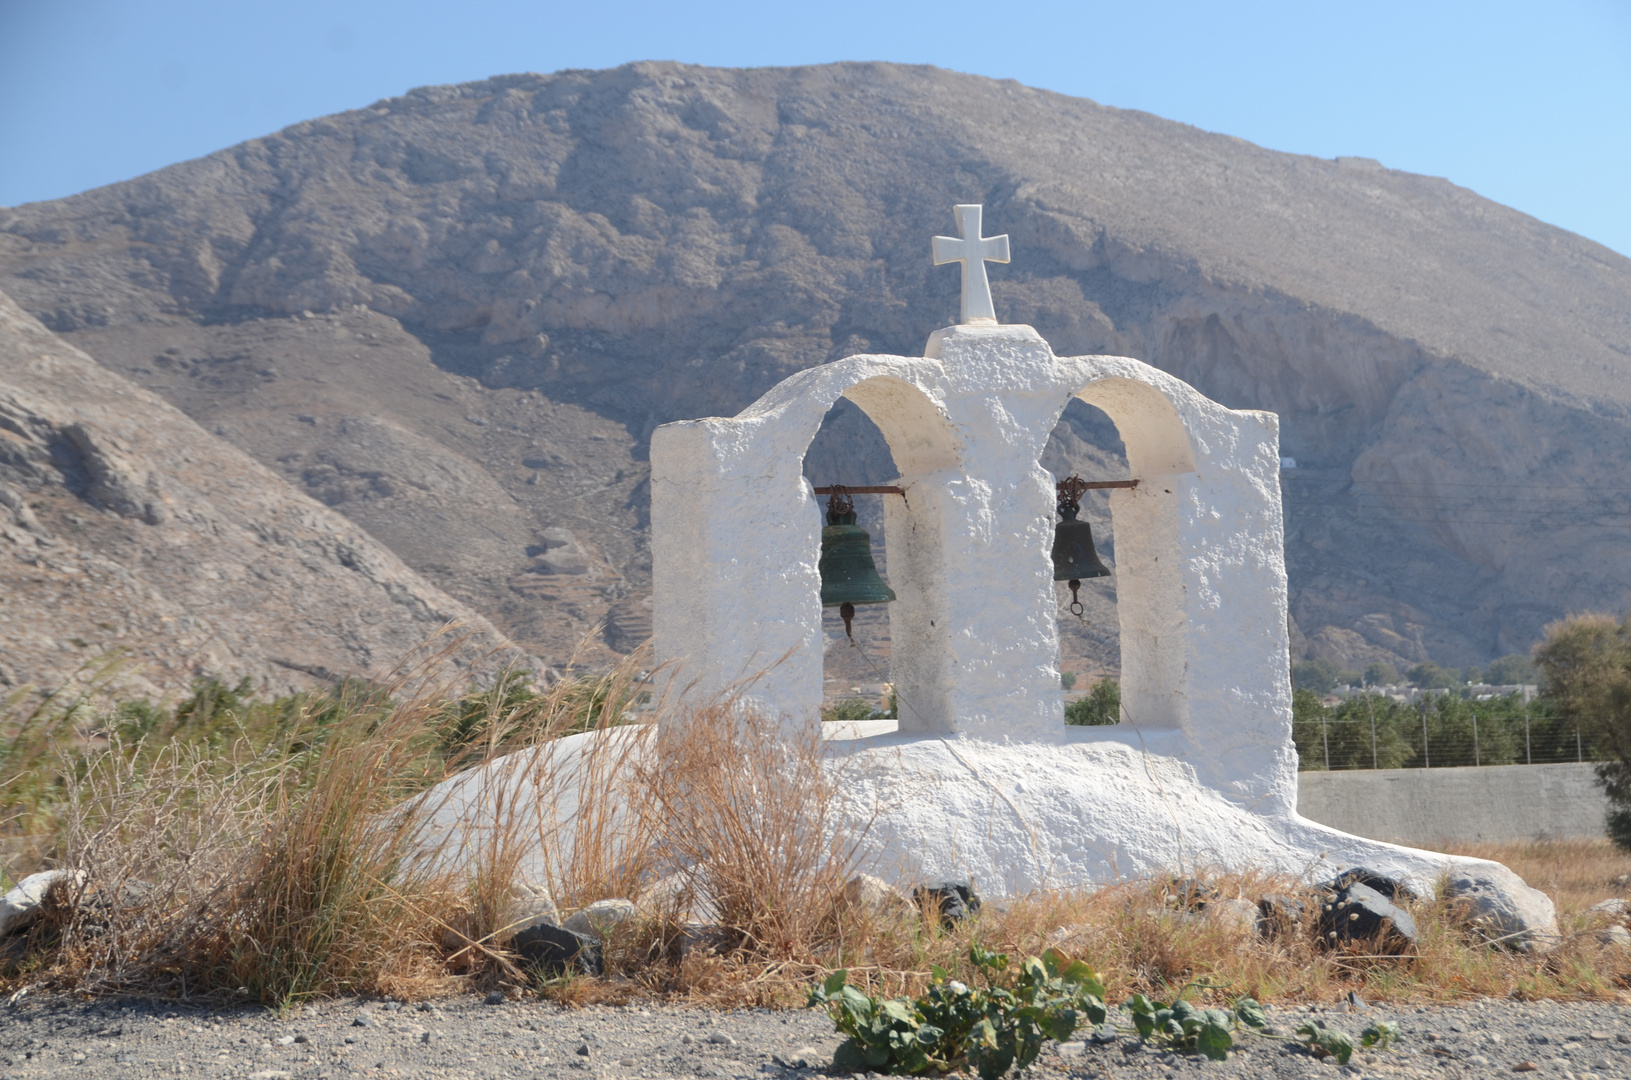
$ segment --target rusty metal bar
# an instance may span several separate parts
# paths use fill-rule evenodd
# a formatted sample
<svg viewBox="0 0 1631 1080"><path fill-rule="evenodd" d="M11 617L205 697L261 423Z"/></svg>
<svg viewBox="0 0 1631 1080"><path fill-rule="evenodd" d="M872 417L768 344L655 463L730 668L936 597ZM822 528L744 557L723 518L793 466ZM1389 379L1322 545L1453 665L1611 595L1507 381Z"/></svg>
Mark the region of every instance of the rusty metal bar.
<svg viewBox="0 0 1631 1080"><path fill-rule="evenodd" d="M905 495L904 489L897 486L842 486L842 490L848 494L876 494ZM1112 481L1082 482L1085 490L1105 489L1136 489L1141 482L1137 479ZM814 488L814 495L832 495L836 486L820 486ZM1063 481L1055 486L1062 491Z"/></svg>
<svg viewBox="0 0 1631 1080"><path fill-rule="evenodd" d="M904 489L897 486L840 486L845 494L882 494L905 495ZM814 495L831 495L836 490L834 486L814 487Z"/></svg>
<svg viewBox="0 0 1631 1080"><path fill-rule="evenodd" d="M1083 490L1124 488L1137 488L1140 482L1137 478L1129 480L1090 482L1078 482ZM1056 486L1056 490L1063 490L1065 482L1059 482Z"/></svg>

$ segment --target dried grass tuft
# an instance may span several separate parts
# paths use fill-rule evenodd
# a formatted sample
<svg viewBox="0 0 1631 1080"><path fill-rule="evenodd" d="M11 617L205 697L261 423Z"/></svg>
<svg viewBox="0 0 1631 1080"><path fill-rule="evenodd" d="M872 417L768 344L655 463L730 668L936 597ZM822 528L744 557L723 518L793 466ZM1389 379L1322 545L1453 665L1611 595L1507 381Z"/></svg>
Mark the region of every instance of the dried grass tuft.
<svg viewBox="0 0 1631 1080"><path fill-rule="evenodd" d="M816 962L838 930L838 902L845 882L854 874L863 833L842 826L837 817L840 778L829 769L819 730L790 735L771 719L728 703L689 713L660 728L652 750L637 770L638 791L664 863L670 868L663 904L671 920L702 913L723 929L722 947L769 961Z"/></svg>

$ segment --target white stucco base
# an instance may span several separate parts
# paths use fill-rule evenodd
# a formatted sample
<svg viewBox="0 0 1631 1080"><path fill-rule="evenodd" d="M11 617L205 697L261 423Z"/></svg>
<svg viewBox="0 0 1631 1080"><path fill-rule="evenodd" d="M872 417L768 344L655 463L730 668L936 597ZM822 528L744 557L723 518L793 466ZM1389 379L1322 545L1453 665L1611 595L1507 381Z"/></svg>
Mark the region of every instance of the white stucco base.
<svg viewBox="0 0 1631 1080"><path fill-rule="evenodd" d="M881 736L832 744L832 767L845 794L846 815L853 824L871 821L864 846L874 874L894 881L972 880L983 894L1001 896L1146 878L1163 873L1183 874L1252 869L1295 875L1311 882L1327 881L1343 868L1360 865L1408 882L1413 892L1431 896L1434 882L1452 862L1465 860L1351 836L1299 817L1290 809L1261 799L1235 798L1208 784L1188 759L1181 734L1149 732L1147 749L1082 728L1041 754L1035 746L966 737Z"/></svg>
<svg viewBox="0 0 1631 1080"><path fill-rule="evenodd" d="M903 885L951 879L971 881L985 897L1007 897L1178 874L1257 870L1284 873L1318 884L1349 867L1362 866L1403 881L1419 896L1431 897L1438 879L1456 867L1491 867L1496 864L1354 837L1300 817L1277 801L1229 797L1189 763L1181 733L1149 732L1142 747L1099 729L1076 729L1041 755L1033 745L960 736L893 734L829 741L827 762L841 798L833 825L865 830L857 868ZM433 792L431 835L443 860L474 861L502 833L520 834L526 850L517 871L531 880L558 880L570 855L581 784L605 790L611 766L594 762L649 760L652 732L637 727L569 737L450 780ZM1548 912L1552 904L1542 893L1514 885Z"/></svg>

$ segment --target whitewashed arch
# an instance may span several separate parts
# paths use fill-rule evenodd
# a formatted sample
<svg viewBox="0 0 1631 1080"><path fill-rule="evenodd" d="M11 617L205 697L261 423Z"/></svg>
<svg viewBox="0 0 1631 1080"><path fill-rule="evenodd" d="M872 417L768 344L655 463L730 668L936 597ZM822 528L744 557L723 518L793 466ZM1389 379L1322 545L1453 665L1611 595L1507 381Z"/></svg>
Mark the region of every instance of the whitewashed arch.
<svg viewBox="0 0 1631 1080"><path fill-rule="evenodd" d="M1123 715L1146 728L1181 728L1188 717L1184 675L1188 659L1175 476L1195 472L1194 456L1186 428L1171 400L1147 380L1109 375L1075 390L1073 396L1101 410L1114 422L1126 448L1130 478L1140 481L1137 489L1113 489L1109 500L1117 551L1115 575L1122 662L1120 676Z"/></svg>
<svg viewBox="0 0 1631 1080"><path fill-rule="evenodd" d="M945 381L939 364L918 358L855 356L800 373L782 383L737 417L664 425L653 435L653 575L691 584L688 590L655 590L654 625L660 659L676 666L677 683L696 699L734 692L793 726L817 723L822 695L821 615L818 572L821 509L802 473L803 460L823 419L841 396L849 398L880 428L909 496L887 502L885 535L901 599L891 606L891 620L930 621L935 591L911 585L914 567L932 563L943 547L937 499L917 495L933 489L922 481L959 466L959 447L935 394ZM896 668L921 669L915 638L896 651Z"/></svg>

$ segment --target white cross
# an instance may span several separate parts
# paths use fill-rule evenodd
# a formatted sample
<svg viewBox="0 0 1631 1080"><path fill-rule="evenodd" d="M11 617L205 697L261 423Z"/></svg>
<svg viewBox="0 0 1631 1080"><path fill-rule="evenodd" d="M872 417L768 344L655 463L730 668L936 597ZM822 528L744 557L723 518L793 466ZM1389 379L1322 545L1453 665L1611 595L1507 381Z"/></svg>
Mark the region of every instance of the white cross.
<svg viewBox="0 0 1631 1080"><path fill-rule="evenodd" d="M953 208L961 238L934 236L932 244L933 262L937 265L953 262L962 262L962 324L997 322L984 261L1010 262L1009 241L1007 234L986 239L981 236L982 205L977 204L959 204Z"/></svg>

